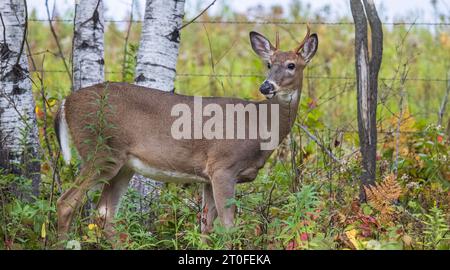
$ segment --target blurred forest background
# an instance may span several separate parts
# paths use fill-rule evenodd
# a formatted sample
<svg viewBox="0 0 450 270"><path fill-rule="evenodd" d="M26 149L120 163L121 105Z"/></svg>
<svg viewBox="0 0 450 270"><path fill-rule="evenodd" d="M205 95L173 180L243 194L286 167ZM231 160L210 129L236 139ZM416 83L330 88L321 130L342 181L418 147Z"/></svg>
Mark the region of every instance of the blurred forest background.
<svg viewBox="0 0 450 270"><path fill-rule="evenodd" d="M234 249L450 249L450 164L449 160L450 108L446 108L449 90L450 68L450 9L447 1L430 1L429 5L435 5L436 22L401 20L384 24L384 51L378 90L378 113L377 186L373 187L366 204L358 201L360 162L357 119L354 47L354 25L351 17L330 18L333 11L329 6L313 11L299 0L291 0L287 8L275 5L269 8L256 6L244 13L238 13L226 5L212 15L207 12L182 30L175 91L182 94L209 96L230 96L255 100L263 100L257 88L264 79L265 67L251 49L248 32L255 30L274 40L276 31L280 33L281 49L292 49L304 35L307 20L320 39L318 53L305 73L299 117L291 135L275 153L253 183L239 185L237 200L237 225L232 232L217 230L211 235L211 245L202 244L200 237L201 187L196 185L182 186L167 184L159 188L160 197L156 204L152 196L143 197L131 187L124 200L116 222L121 241L118 249L218 249L230 243ZM7 174L0 176L0 190L2 197L0 232L2 249L33 249L52 248L56 241L55 197L70 184L77 171L76 163L73 167L62 166L56 183L50 154L56 159L58 148L52 124L58 105L71 91L71 80L66 71L47 18L39 17L35 11L29 9L28 38L30 50L30 71L34 82L33 86L41 143L47 154L42 157L41 194L31 203L8 194L8 187L13 183L23 189L29 187L29 179ZM133 82L143 14L137 3L130 14L123 18L105 18L105 80ZM84 213L77 220L72 239L73 248L112 248L104 239L89 214ZM66 14L50 13L53 26L66 61L70 64L73 32L73 10ZM94 203L99 194L95 192L89 195Z"/></svg>

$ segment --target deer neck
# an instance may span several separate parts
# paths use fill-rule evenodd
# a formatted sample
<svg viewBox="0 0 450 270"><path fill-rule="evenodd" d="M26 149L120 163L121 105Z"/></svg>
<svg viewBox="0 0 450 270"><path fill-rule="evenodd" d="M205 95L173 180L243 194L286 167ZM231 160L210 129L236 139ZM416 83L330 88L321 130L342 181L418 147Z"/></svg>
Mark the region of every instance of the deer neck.
<svg viewBox="0 0 450 270"><path fill-rule="evenodd" d="M297 116L299 101L300 101L301 87L297 87L299 88L288 91L283 91L277 94L273 99L269 100L269 103L274 104L279 104L279 128L280 142L290 133L291 129L295 122Z"/></svg>

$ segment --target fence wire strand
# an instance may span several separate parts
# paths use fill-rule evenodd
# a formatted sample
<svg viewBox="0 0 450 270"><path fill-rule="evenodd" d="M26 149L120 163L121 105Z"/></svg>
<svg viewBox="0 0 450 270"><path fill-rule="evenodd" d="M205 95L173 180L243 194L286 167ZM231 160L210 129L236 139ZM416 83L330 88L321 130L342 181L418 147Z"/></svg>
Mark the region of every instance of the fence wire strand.
<svg viewBox="0 0 450 270"><path fill-rule="evenodd" d="M177 73L176 76L179 77L196 77L219 78L263 78L266 76L263 74L206 74L198 73ZM432 78L379 78L379 80L384 81L403 81L401 80L410 81L438 82L446 83L448 79ZM355 81L356 79L355 77L341 76L323 76L309 75L304 77L305 79L318 80L336 80ZM66 70L33 70L32 73L40 73L44 72L51 73L66 73ZM105 74L122 74L122 71L105 71Z"/></svg>
<svg viewBox="0 0 450 270"><path fill-rule="evenodd" d="M278 25L304 25L308 24L315 25L334 25L338 26L347 25L354 25L354 22L334 21L315 21L311 22L301 21L251 20L197 20L190 23L195 24L255 24ZM197 77L220 78L261 78L266 75L260 74L204 74L182 73L177 73L177 77ZM450 26L450 22L383 22L384 25L403 26ZM305 79L316 80L338 80L355 81L355 77L337 76L313 76L306 76ZM447 83L448 79L434 78L407 78L406 81L412 81L435 82ZM106 19L105 23L142 23L144 20ZM50 22L73 22L73 19L51 19ZM31 18L27 21L36 22L49 22L48 19ZM401 79L393 78L380 78L381 81L401 81ZM64 73L67 71L61 70L45 70L45 72L52 73ZM122 71L106 71L105 74L122 74ZM34 72L42 72L41 70L31 71Z"/></svg>
<svg viewBox="0 0 450 270"><path fill-rule="evenodd" d="M353 26L355 22L347 21L314 21L310 22L302 21L261 20L197 20L190 23L195 24L217 24L240 25L304 25L308 24L313 25L340 26ZM218 74L196 73L177 73L176 77L183 77L187 78L192 77L219 78L264 78L265 74ZM450 22L383 22L382 25L398 27L399 26L424 26L445 27L450 26ZM326 133L331 134L358 134L358 130L351 129L325 128L319 129L311 129L311 133L320 134ZM379 78L380 81L414 81L427 82L448 83L448 79L434 78L415 78L411 77L406 79L396 78ZM307 75L304 79L317 80L333 80L356 81L356 77L342 76L327 76ZM427 131L400 131L378 130L377 133L387 136L398 134L412 135L417 134L425 134ZM72 23L74 19L46 19L30 18L28 22L51 22ZM111 19L106 19L104 23L125 23L138 24L143 23L143 20ZM66 70L33 70L32 73L38 72L57 73L66 73ZM122 71L105 71L105 74L122 74Z"/></svg>
<svg viewBox="0 0 450 270"><path fill-rule="evenodd" d="M250 25L254 24L273 25L304 25L308 24L313 25L332 25L339 26L348 25L346 26L354 25L354 22L336 21L314 21L310 22L304 21L284 21L254 20L206 20L199 20L197 21L193 21L192 24L237 24ZM403 26L450 26L450 22L383 22L382 25ZM142 23L143 20L107 19L104 21L107 23ZM46 19L31 18L27 21L34 22L47 22L50 20ZM73 19L52 19L51 22L73 22Z"/></svg>

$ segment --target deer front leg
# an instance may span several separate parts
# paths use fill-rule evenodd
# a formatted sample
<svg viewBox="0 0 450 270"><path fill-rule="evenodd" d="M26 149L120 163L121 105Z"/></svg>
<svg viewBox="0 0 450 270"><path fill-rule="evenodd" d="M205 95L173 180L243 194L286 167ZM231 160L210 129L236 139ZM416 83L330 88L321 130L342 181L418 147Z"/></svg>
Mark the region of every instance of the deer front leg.
<svg viewBox="0 0 450 270"><path fill-rule="evenodd" d="M213 223L217 216L217 211L214 198L212 186L211 184L204 184L203 189L202 203L201 224L201 230L202 234L208 234L212 231L213 227Z"/></svg>
<svg viewBox="0 0 450 270"><path fill-rule="evenodd" d="M215 203L219 218L222 224L226 228L231 228L234 224L235 205L234 204L227 207L227 201L235 197L235 185L236 183L234 178L228 174L219 172L220 173L215 173L212 179L212 186Z"/></svg>

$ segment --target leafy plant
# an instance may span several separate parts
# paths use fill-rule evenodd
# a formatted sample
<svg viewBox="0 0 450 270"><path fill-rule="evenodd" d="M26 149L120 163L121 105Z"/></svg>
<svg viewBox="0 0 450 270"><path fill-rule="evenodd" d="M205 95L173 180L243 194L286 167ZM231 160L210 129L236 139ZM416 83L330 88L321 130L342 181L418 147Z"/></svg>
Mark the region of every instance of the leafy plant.
<svg viewBox="0 0 450 270"><path fill-rule="evenodd" d="M425 228L423 232L424 236L424 239L422 243L425 247L432 249L449 249L450 245L450 230L447 221L446 217L442 210L435 206L430 209L430 214L423 214L422 217L424 221L422 222L425 224Z"/></svg>

